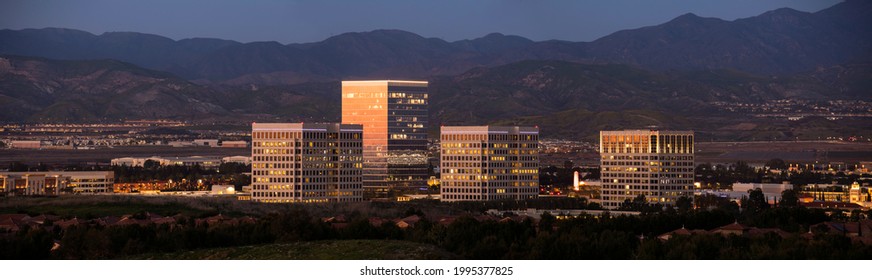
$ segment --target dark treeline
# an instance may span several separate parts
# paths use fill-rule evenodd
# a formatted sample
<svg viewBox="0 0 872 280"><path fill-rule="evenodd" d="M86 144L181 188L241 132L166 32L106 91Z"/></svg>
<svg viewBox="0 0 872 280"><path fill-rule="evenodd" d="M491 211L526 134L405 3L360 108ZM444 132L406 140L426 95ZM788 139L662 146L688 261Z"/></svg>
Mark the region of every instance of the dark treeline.
<svg viewBox="0 0 872 280"><path fill-rule="evenodd" d="M826 232L826 228L812 226L833 219L849 222L859 220L859 215L828 215L822 210L792 206L758 209L746 208L738 214L729 209L694 210L670 208L637 216L583 216L563 220L545 213L538 222L528 219L488 219L468 214L460 215L450 223L442 223L436 219L422 219L411 227L402 229L388 219L378 224L356 211L347 215L340 227L313 216L303 209L294 209L284 213L266 215L251 223L208 225L184 218L171 225L155 225L105 226L86 224L62 228L22 230L5 238L0 238L0 256L4 259L108 259L133 257L143 254L177 252L208 248L323 240L347 239L403 240L431 244L466 259L872 259L872 246L866 246L838 232ZM761 228L780 228L792 234L784 238L774 233L756 237L704 234L675 237L667 241L656 239L658 235L680 228L710 230L735 222ZM425 215L420 209L409 209L405 214ZM800 234L815 230L814 238L806 238ZM60 246L52 250L55 241Z"/></svg>
<svg viewBox="0 0 872 280"><path fill-rule="evenodd" d="M120 166L92 166L70 165L60 169L67 171L114 171L115 177L115 182L122 183L160 181L174 180L179 190L196 190L198 180L205 180L204 185L219 184L232 184L238 187L249 185L251 180L250 175L243 174L251 172L251 165L239 163L223 163L216 169L209 169L196 165L191 166L175 165L160 165L157 161L148 160L142 167ZM39 171L49 171L52 169L43 163L33 166L14 161L7 166L8 170L14 172Z"/></svg>
<svg viewBox="0 0 872 280"><path fill-rule="evenodd" d="M222 163L218 169L205 169L198 165L189 166L175 165L167 165L163 166L151 161L146 161L143 167L117 166L112 166L110 170L114 171L116 182L122 183L133 182L145 182L157 180L162 181L172 180L178 184L180 189L188 190L196 188L196 183L200 180L205 180L205 185L218 184L232 184L238 187L250 184L251 177L242 173L250 172L250 165L238 163Z"/></svg>
<svg viewBox="0 0 872 280"><path fill-rule="evenodd" d="M868 175L850 174L845 174L844 172L828 173L819 173L808 170L788 172L787 167L784 161L779 159L772 159L766 163L765 168L758 169L751 166L745 162L741 161L728 165L704 163L696 166L694 173L697 181L707 188L729 188L732 184L737 182L748 183L776 183L789 182L795 186L801 186L809 184L830 184L834 182L845 185L849 185L862 178L872 178ZM769 172L774 169L782 172Z"/></svg>

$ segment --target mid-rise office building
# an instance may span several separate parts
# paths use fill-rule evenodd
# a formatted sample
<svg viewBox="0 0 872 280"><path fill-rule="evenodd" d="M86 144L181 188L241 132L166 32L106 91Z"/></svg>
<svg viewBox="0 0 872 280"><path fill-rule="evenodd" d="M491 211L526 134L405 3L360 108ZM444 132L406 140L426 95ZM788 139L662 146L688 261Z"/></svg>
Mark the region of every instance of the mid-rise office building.
<svg viewBox="0 0 872 280"><path fill-rule="evenodd" d="M35 171L31 172L0 172L0 194L11 196L54 195L65 193L104 193L111 192L111 188L114 183L114 172L110 171Z"/></svg>
<svg viewBox="0 0 872 280"><path fill-rule="evenodd" d="M631 200L640 195L644 195L649 203L673 204L681 196L693 197L694 161L694 136L692 131L624 130L626 131L600 131L601 181L602 186L601 203L605 209L615 209L620 207L625 200Z"/></svg>
<svg viewBox="0 0 872 280"><path fill-rule="evenodd" d="M366 198L397 196L408 193L415 193L427 189L428 167L427 157L428 97L428 81L409 81L382 80L378 81L342 81L342 123L363 125L363 142L364 174L363 183Z"/></svg>
<svg viewBox="0 0 872 280"><path fill-rule="evenodd" d="M346 202L362 200L362 129L360 125L346 124L263 123L262 123L253 123L252 128L252 180L251 201L274 203L313 202Z"/></svg>
<svg viewBox="0 0 872 280"><path fill-rule="evenodd" d="M538 127L498 126L442 126L441 131L441 161L440 165L441 175L441 195L442 201L452 202L457 201L510 200L523 200L537 197L539 192Z"/></svg>

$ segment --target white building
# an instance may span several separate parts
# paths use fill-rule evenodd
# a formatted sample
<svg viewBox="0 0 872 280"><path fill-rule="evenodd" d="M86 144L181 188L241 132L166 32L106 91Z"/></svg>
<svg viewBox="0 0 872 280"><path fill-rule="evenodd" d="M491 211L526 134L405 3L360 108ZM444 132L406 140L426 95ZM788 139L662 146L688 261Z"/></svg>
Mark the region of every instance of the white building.
<svg viewBox="0 0 872 280"><path fill-rule="evenodd" d="M38 149L42 148L42 141L36 140L13 140L10 144L11 149L12 148L21 149Z"/></svg>
<svg viewBox="0 0 872 280"><path fill-rule="evenodd" d="M229 156L231 157L226 157L222 158L222 162L225 163L235 163L246 164L251 164L251 157L245 156Z"/></svg>
<svg viewBox="0 0 872 280"><path fill-rule="evenodd" d="M221 143L221 147L230 148L244 148L248 147L248 142L244 141L222 141Z"/></svg>
<svg viewBox="0 0 872 280"><path fill-rule="evenodd" d="M361 125L351 124L259 123L254 123L252 135L252 188L251 201L274 203L311 202L338 202L361 201L363 189L362 185L363 165L362 145L363 131Z"/></svg>
<svg viewBox="0 0 872 280"><path fill-rule="evenodd" d="M538 149L538 128L533 127L501 126L442 126L441 131L441 195L443 201L474 201L507 199L518 200L537 198L539 191L539 183L538 168L539 164Z"/></svg>
<svg viewBox="0 0 872 280"><path fill-rule="evenodd" d="M197 140L193 140L193 145L196 146L218 147L219 140L217 139L195 139Z"/></svg>
<svg viewBox="0 0 872 280"><path fill-rule="evenodd" d="M111 160L111 165L118 166L142 167L148 160L153 161L162 166L171 165L193 166L198 165L203 168L208 169L214 169L219 167L225 160L219 157L207 156L171 157L162 157L152 156L154 157L140 158L127 157L121 158L116 158ZM247 157L225 157L232 160L245 162Z"/></svg>
<svg viewBox="0 0 872 280"><path fill-rule="evenodd" d="M231 185L212 185L210 194L215 195L229 195L236 194L235 186Z"/></svg>
<svg viewBox="0 0 872 280"><path fill-rule="evenodd" d="M46 195L57 195L65 192L82 193L104 193L111 192L111 188L114 183L114 172L110 171L36 171L32 172L0 172L0 194L15 196Z"/></svg>
<svg viewBox="0 0 872 280"><path fill-rule="evenodd" d="M632 200L639 195L644 195L649 203L673 204L681 196L693 197L694 161L694 143L692 131L624 130L626 131L600 131L600 142L602 198L601 203L605 209L618 209L626 199Z"/></svg>

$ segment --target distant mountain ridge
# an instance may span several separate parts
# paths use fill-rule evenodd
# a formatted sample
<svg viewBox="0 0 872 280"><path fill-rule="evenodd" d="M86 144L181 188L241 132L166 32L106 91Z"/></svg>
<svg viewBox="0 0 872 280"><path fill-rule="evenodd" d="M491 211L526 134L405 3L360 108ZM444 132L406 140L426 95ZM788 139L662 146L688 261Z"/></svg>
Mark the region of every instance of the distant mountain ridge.
<svg viewBox="0 0 872 280"><path fill-rule="evenodd" d="M430 112L431 134L441 125L519 124L540 126L546 136L589 137L601 129L637 128L652 125L664 128L710 131L748 121L748 116L726 112L713 106L713 102L754 103L785 99L828 100L871 100L872 63L835 66L797 75L776 77L761 76L730 70L678 71L653 71L627 65L609 64L584 64L553 61L523 61L495 67L479 67L457 75L430 79ZM0 55L0 122L74 122L153 118L201 121L296 121L335 122L340 120L340 81L335 81L276 86L198 85L164 72L146 69L127 63L109 60L72 61ZM840 129L871 129L868 123L857 125L840 121L830 124ZM779 130L794 129L792 125L779 128L774 133L785 133Z"/></svg>
<svg viewBox="0 0 872 280"><path fill-rule="evenodd" d="M216 97L210 90L176 77L169 73L145 69L132 64L109 60L73 61L63 61L40 58L12 56L0 56L0 121L38 121L71 122L113 120L135 117L189 119L212 117L220 115L225 115L229 112L213 103Z"/></svg>
<svg viewBox="0 0 872 280"><path fill-rule="evenodd" d="M734 69L755 74L778 75L811 71L815 69L872 58L872 1L851 0L814 13L807 13L785 8L767 12L757 16L729 21L686 14L659 25L620 31L591 42L544 41L538 43L522 37L495 33L476 39L451 42L397 30L378 30L369 32L340 34L320 42L282 45L276 42L243 43L217 39L186 39L177 41L156 35L128 32L113 32L96 35L81 31L57 28L14 30L0 30L0 54L6 54L77 60L88 59L115 59L152 69L171 72L186 79L207 83L242 84L290 84L351 78L426 78L441 75L456 75L477 67L492 67L525 60L560 60L574 62L632 64L647 69L664 70Z"/></svg>

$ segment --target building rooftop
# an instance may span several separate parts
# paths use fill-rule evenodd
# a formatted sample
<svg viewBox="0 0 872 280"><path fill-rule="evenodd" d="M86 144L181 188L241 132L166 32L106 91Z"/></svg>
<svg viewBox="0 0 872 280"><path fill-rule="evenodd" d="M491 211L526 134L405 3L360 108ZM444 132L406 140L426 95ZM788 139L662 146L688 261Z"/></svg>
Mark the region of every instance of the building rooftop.
<svg viewBox="0 0 872 280"><path fill-rule="evenodd" d="M354 81L342 81L342 85L355 85L378 84L384 84L404 86L424 86L428 85L428 81L423 81L401 80L358 80Z"/></svg>
<svg viewBox="0 0 872 280"><path fill-rule="evenodd" d="M331 131L335 132L340 131L355 131L357 132L362 131L362 125L356 124L325 123L324 123L252 123L252 131L295 131L293 132L301 131L322 131L324 132Z"/></svg>
<svg viewBox="0 0 872 280"><path fill-rule="evenodd" d="M539 127L521 126L442 126L440 130L442 134L465 133L475 133L502 134L507 134L530 133L539 133Z"/></svg>

